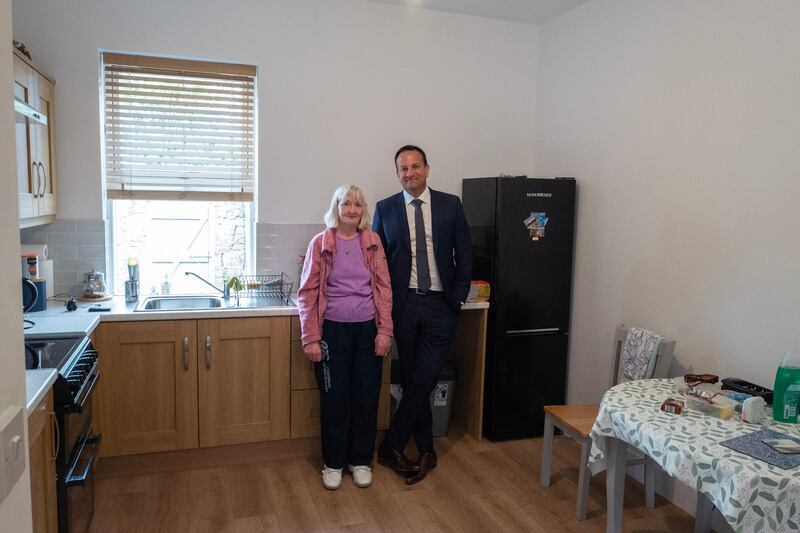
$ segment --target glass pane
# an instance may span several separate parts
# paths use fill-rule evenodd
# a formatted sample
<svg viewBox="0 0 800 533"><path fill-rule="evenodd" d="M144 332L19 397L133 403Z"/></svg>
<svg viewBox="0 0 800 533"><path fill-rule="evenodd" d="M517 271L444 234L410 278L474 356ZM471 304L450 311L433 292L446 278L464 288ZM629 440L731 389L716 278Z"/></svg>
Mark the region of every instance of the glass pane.
<svg viewBox="0 0 800 533"><path fill-rule="evenodd" d="M249 244L247 240L250 234L246 229L250 219L250 202L163 201L151 200L114 200L113 221L115 294L124 293L124 281L129 279L128 258L136 258L139 265L140 295L147 295L154 291L161 293L164 281L168 282L171 294L214 293L213 289L192 275L187 277L186 272L193 272L222 289L223 272L229 276L247 273Z"/></svg>

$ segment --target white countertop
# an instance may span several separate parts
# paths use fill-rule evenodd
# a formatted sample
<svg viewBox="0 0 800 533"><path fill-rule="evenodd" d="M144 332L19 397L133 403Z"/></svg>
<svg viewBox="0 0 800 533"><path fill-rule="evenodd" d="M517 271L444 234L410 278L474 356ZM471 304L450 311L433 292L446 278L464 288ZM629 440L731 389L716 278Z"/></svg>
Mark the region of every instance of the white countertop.
<svg viewBox="0 0 800 533"><path fill-rule="evenodd" d="M82 337L91 333L96 327L100 320L96 313L89 313L85 311L83 313L75 312L68 313L64 309L57 314L47 315L47 311L26 314L24 318L32 322L33 326L24 330L25 338L29 340L40 338L61 338Z"/></svg>
<svg viewBox="0 0 800 533"><path fill-rule="evenodd" d="M47 310L25 314L24 318L35 322L36 326L25 331L26 338L31 339L38 337L42 338L55 335L64 336L75 336L68 333L90 334L99 322L140 321L243 317L278 316L289 316L298 314L297 306L265 307L260 308L230 307L215 309L142 312L134 311L138 302L126 303L123 296L115 296L111 300L98 303L77 302L79 308L75 311L66 311L65 306L58 302L49 302ZM106 306L110 311L93 312L88 309Z"/></svg>
<svg viewBox="0 0 800 533"><path fill-rule="evenodd" d="M57 376L57 369L38 369L26 371L26 382L27 404L26 402L27 413L31 412L47 393L55 381Z"/></svg>
<svg viewBox="0 0 800 533"><path fill-rule="evenodd" d="M123 296L116 296L111 300L99 303L78 302L78 309L72 312L66 311L64 305L58 302L49 302L47 310L25 314L24 318L34 322L35 326L24 331L26 339L82 336L90 334L100 322L140 321L219 318L278 316L294 316L299 314L295 305L276 307L249 308L245 307L231 307L216 309L144 312L133 311L139 302L126 303ZM461 307L465 310L489 309L489 302L470 302ZM90 312L89 309L95 307L108 307L111 311L99 312Z"/></svg>
<svg viewBox="0 0 800 533"><path fill-rule="evenodd" d="M46 311L25 314L25 318L36 323L32 328L25 330L26 339L44 338L75 337L89 335L100 322L189 319L271 316L291 316L299 314L296 306L261 308L230 308L206 310L135 312L136 303L126 303L123 296L116 296L112 300L98 304L79 303L78 311L67 312L64 306L52 302ZM27 392L27 406L29 411L37 405L55 381L58 373L55 369L26 370ZM461 307L464 311L485 309L489 308L489 302L470 302ZM107 312L88 312L89 307L98 305L112 308Z"/></svg>

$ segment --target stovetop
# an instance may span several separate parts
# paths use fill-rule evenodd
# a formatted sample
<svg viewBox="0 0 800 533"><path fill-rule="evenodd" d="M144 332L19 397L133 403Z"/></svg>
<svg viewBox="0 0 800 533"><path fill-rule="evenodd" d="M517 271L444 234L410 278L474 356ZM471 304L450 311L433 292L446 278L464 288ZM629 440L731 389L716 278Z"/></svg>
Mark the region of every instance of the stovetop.
<svg viewBox="0 0 800 533"><path fill-rule="evenodd" d="M65 366L69 365L69 360L85 337L79 338L69 338L46 340L26 340L25 345L25 370L47 368L55 368L62 372Z"/></svg>

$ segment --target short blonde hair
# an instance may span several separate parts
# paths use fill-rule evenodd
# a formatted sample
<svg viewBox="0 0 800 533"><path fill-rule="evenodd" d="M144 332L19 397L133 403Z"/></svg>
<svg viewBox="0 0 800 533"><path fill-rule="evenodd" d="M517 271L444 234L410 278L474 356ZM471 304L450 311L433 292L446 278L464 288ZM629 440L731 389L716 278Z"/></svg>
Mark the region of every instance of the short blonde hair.
<svg viewBox="0 0 800 533"><path fill-rule="evenodd" d="M368 207L363 191L358 187L354 185L343 185L336 189L333 195L330 207L324 216L324 222L328 228L338 228L340 221L338 207L346 198L351 197L355 202L359 203L363 206L363 210L361 218L357 226L359 230L369 227L370 223L370 215Z"/></svg>

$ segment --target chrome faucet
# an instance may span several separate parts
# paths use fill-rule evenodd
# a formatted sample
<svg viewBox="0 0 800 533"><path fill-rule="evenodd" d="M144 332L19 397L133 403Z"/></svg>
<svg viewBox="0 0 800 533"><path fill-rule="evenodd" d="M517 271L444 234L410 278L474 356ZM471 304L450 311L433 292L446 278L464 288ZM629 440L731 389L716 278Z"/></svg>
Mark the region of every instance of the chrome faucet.
<svg viewBox="0 0 800 533"><path fill-rule="evenodd" d="M230 299L230 291L224 279L223 281L223 289L220 289L216 286L211 283L207 280L195 273L190 271L186 271L184 275L192 275L223 294L224 299Z"/></svg>

